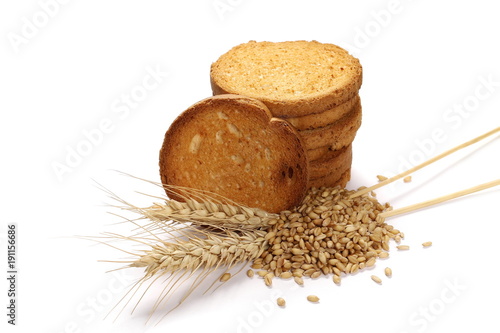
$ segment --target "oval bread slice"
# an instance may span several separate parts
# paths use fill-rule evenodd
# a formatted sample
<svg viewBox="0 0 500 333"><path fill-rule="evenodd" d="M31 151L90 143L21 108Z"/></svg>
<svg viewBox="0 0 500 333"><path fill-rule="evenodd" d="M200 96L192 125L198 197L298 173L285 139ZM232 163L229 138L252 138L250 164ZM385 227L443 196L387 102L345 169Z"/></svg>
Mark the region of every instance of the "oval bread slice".
<svg viewBox="0 0 500 333"><path fill-rule="evenodd" d="M227 94L207 98L191 106L174 121L166 133L160 153L160 171L162 183L168 185L187 187L215 193L243 205L263 209L272 213L280 212L295 206L301 202L307 189L308 175L308 162L303 144L296 130L286 121L273 117L267 107L260 101L247 97ZM173 199L182 200L182 198L167 190L167 194Z"/></svg>
<svg viewBox="0 0 500 333"><path fill-rule="evenodd" d="M349 54L344 48L331 44L302 40L300 41L272 42L260 42L252 41L236 46L221 56L212 64L210 75L213 95L228 93L244 95L258 99L266 104L274 116L284 118L305 116L334 108L353 98L358 92L362 83L362 68L358 59Z"/></svg>

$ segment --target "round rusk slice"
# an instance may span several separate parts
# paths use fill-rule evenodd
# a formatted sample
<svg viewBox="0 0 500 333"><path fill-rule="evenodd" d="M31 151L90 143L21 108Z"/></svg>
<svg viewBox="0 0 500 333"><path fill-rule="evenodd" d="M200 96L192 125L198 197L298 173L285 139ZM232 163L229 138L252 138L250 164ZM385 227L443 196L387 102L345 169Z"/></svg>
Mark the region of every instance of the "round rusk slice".
<svg viewBox="0 0 500 333"><path fill-rule="evenodd" d="M308 177L308 162L304 147L296 130L287 121L273 117L267 107L261 102L255 99L238 95L226 94L207 98L193 105L177 117L166 132L159 160L161 178L169 197L178 200L183 200L178 191L173 192L171 188L187 187L214 193L240 204L265 210L274 213L292 208L301 202L307 189Z"/></svg>

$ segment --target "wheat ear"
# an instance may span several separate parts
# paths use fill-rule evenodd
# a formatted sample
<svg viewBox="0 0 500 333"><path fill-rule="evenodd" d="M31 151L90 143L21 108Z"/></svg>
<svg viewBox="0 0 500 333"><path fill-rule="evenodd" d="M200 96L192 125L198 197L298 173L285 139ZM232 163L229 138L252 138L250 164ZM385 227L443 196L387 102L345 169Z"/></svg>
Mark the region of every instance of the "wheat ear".
<svg viewBox="0 0 500 333"><path fill-rule="evenodd" d="M181 229L161 226L161 230L171 235L171 241L165 241L156 236L156 231L151 232L151 225L143 227L144 232L151 236L123 236L107 233L104 237L115 240L119 239L128 240L146 246L146 250L135 253L124 251L128 254L133 254L135 258L119 262L128 264L124 267L135 267L144 268L144 276L134 284L114 309L121 303L125 302L117 317L145 284L149 281L149 285L139 298L132 311L133 312L146 293L156 281L164 277L166 282L151 310L149 321L159 307L165 304L178 288L185 282L194 277L190 286L184 294L178 304L169 311L165 315L182 304L187 297L208 277L218 269L223 268L227 272L239 264L244 265L260 256L268 248L268 244L264 237L267 232L258 230L249 231L215 230L201 230L197 228L187 226ZM210 288L218 281L216 277ZM130 221L136 225L138 222ZM116 248L108 243L102 242Z"/></svg>
<svg viewBox="0 0 500 333"><path fill-rule="evenodd" d="M191 188L159 184L154 182L145 180L146 181L160 187L165 188L170 192L181 198L184 201L171 200L161 196L155 196L148 194L140 193L149 197L162 200L162 203L155 203L151 206L147 207L138 207L122 199L109 190L101 186L102 189L114 200L122 204L114 207L140 214L140 218L145 218L157 222L166 222L171 221L183 223L190 222L196 225L210 226L220 228L235 230L250 230L268 227L275 224L279 218L279 215L270 213L258 208L247 207L217 194Z"/></svg>
<svg viewBox="0 0 500 333"><path fill-rule="evenodd" d="M246 229L248 230L268 227L276 223L278 219L278 215L269 213L257 208L251 208L240 205L236 205L217 203L208 200L201 202L192 199L188 199L184 202L180 202L175 200L165 200L164 203L155 203L153 206L139 209L131 208L136 212L151 220L166 221L189 222L200 225L206 225L220 228L241 230Z"/></svg>

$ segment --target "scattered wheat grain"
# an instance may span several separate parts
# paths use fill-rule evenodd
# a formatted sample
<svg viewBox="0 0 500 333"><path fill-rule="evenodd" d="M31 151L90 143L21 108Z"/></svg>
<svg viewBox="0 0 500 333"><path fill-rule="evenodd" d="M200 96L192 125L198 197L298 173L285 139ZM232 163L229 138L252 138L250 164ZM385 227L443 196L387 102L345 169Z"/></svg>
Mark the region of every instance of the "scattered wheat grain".
<svg viewBox="0 0 500 333"><path fill-rule="evenodd" d="M316 303L319 302L319 297L315 295L309 295L308 297L307 295L307 300L310 302Z"/></svg>
<svg viewBox="0 0 500 333"><path fill-rule="evenodd" d="M226 282L231 278L231 274L229 273L224 273L220 278L220 282Z"/></svg>
<svg viewBox="0 0 500 333"><path fill-rule="evenodd" d="M379 277L375 275L371 275L371 279L375 282L379 284L383 283L382 282L382 281Z"/></svg>

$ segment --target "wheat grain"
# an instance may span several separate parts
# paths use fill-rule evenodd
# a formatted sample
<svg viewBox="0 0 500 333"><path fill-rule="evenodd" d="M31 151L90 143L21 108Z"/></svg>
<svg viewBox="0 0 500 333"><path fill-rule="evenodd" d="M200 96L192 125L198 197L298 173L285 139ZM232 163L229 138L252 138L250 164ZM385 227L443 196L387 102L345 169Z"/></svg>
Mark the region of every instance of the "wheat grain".
<svg viewBox="0 0 500 333"><path fill-rule="evenodd" d="M377 179L380 181L384 181L388 179L388 178L382 175L377 175Z"/></svg>
<svg viewBox="0 0 500 333"><path fill-rule="evenodd" d="M292 273L288 271L287 272L283 272L278 276L282 279L288 279L292 277Z"/></svg>
<svg viewBox="0 0 500 333"><path fill-rule="evenodd" d="M220 282L226 282L231 278L231 274L229 273L224 273L220 278Z"/></svg>
<svg viewBox="0 0 500 333"><path fill-rule="evenodd" d="M272 285L272 281L274 277L274 274L271 272L267 274L264 277L264 279L266 286L270 286Z"/></svg>
<svg viewBox="0 0 500 333"><path fill-rule="evenodd" d="M304 282L302 278L303 277L296 276L294 278L295 283L297 283L297 284L302 286L303 284L304 286Z"/></svg>
<svg viewBox="0 0 500 333"><path fill-rule="evenodd" d="M380 254L379 252L378 258L383 259L387 258L389 257L389 253L387 252L381 252Z"/></svg>
<svg viewBox="0 0 500 333"><path fill-rule="evenodd" d="M308 297L307 295L307 300L310 302L316 303L319 302L319 297L315 295L309 295Z"/></svg>
<svg viewBox="0 0 500 333"><path fill-rule="evenodd" d="M283 298L279 297L281 298L277 298L277 305L281 307L283 307L286 305L286 301Z"/></svg>

